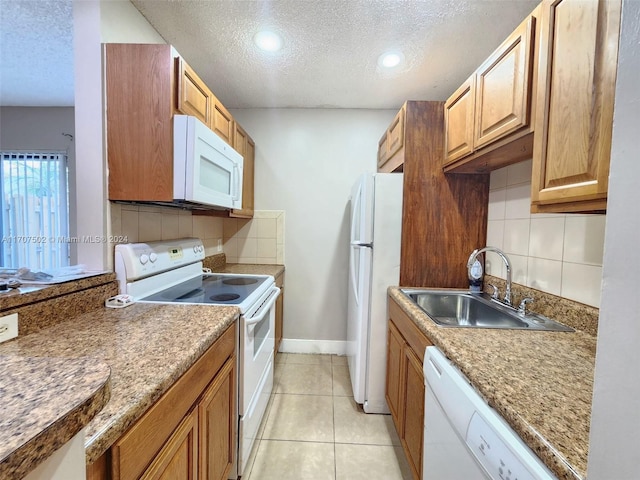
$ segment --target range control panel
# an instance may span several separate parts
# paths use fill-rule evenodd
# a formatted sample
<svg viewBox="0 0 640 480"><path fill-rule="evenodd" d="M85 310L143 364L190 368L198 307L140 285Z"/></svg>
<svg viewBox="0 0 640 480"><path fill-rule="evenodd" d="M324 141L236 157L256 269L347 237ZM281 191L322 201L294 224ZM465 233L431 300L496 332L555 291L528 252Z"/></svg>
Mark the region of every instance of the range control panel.
<svg viewBox="0 0 640 480"><path fill-rule="evenodd" d="M130 282L136 280L203 260L205 256L205 251L202 241L197 238L186 238L182 239L141 243L118 244L115 248L115 265L116 273L119 279L125 279Z"/></svg>

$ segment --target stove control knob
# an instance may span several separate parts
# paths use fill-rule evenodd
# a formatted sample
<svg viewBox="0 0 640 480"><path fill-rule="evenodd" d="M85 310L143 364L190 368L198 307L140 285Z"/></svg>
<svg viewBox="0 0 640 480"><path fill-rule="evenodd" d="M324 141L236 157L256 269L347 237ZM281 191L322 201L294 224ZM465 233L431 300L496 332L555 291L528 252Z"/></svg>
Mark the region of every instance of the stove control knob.
<svg viewBox="0 0 640 480"><path fill-rule="evenodd" d="M154 252L152 252L149 256L149 261L152 263L154 263L157 259L158 258L156 253Z"/></svg>
<svg viewBox="0 0 640 480"><path fill-rule="evenodd" d="M194 253L196 253L197 255L198 251L198 245L194 245L193 248Z"/></svg>
<svg viewBox="0 0 640 480"><path fill-rule="evenodd" d="M149 256L146 254L142 254L141 256L140 254L139 260L142 265L145 265L149 260Z"/></svg>

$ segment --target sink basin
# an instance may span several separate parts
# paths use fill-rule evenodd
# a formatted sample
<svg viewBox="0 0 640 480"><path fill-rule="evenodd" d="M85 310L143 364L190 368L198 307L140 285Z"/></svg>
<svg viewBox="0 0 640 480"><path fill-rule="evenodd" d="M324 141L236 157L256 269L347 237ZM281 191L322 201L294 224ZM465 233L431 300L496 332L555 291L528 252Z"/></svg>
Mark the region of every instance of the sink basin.
<svg viewBox="0 0 640 480"><path fill-rule="evenodd" d="M421 309L437 324L444 327L519 329L561 331L574 331L572 329L541 315L533 313L520 314L514 309L499 303L486 294L471 294L465 291L461 291L422 289L400 289L404 294Z"/></svg>

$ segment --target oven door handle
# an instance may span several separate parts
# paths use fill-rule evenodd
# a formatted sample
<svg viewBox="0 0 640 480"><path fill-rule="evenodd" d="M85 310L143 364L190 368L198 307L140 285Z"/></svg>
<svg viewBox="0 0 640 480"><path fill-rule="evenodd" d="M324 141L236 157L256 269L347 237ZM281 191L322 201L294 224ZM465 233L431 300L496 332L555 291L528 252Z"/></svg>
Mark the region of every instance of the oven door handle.
<svg viewBox="0 0 640 480"><path fill-rule="evenodd" d="M275 302L280 293L280 289L275 286L271 287L269 296L250 318L245 319L246 326L255 324L260 322L268 313Z"/></svg>

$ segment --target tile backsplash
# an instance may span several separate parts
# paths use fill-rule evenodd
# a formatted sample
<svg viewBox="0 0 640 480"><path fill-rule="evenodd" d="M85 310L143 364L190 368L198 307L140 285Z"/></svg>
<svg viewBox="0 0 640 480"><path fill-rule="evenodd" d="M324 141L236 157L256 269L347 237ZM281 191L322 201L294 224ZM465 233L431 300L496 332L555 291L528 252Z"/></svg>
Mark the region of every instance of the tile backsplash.
<svg viewBox="0 0 640 480"><path fill-rule="evenodd" d="M210 216L192 215L191 211L176 208L128 204L110 203L111 225L111 231L110 236L115 240L122 239L119 243L152 241L191 237L199 238L204 242L206 256L222 253L218 250L218 244L222 245L223 233L223 218Z"/></svg>
<svg viewBox="0 0 640 480"><path fill-rule="evenodd" d="M605 215L561 214L530 214L531 188L531 159L492 172L489 198L488 215L487 244L502 249L511 260L513 282L599 308L601 284L604 241ZM505 269L502 261L496 254L487 254L487 273L505 279Z"/></svg>
<svg viewBox="0 0 640 480"><path fill-rule="evenodd" d="M275 264L284 264L284 240L285 212L272 210L254 211L254 219L248 219L224 218L223 224L224 252L228 263Z"/></svg>

